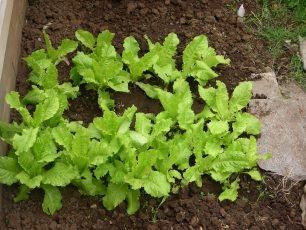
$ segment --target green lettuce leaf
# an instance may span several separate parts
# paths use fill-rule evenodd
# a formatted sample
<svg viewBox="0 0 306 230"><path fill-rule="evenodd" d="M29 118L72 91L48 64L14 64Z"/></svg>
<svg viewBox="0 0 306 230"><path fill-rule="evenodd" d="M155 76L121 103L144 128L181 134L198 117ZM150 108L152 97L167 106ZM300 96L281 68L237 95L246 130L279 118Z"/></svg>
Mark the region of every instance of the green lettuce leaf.
<svg viewBox="0 0 306 230"><path fill-rule="evenodd" d="M86 47L91 49L92 50L93 50L96 43L96 39L95 38L90 32L83 30L77 30L75 33L76 38Z"/></svg>
<svg viewBox="0 0 306 230"><path fill-rule="evenodd" d="M42 205L42 208L45 213L49 215L52 215L62 207L61 198L61 194L58 188L55 187L50 185L43 185L42 187L45 193Z"/></svg>
<svg viewBox="0 0 306 230"><path fill-rule="evenodd" d="M21 169L16 160L16 159L9 157L0 157L0 182L1 184L12 185L12 184L17 182L19 180L15 177L20 173Z"/></svg>

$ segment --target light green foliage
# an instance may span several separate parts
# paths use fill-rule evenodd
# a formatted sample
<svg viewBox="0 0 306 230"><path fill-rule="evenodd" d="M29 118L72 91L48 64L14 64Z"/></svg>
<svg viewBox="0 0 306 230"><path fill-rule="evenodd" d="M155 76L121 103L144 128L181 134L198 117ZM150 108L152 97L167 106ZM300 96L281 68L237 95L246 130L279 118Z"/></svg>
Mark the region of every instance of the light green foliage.
<svg viewBox="0 0 306 230"><path fill-rule="evenodd" d="M153 197L165 199L172 192L193 182L202 187L202 175L208 175L223 185L224 190L218 199L235 201L238 193L240 173L245 173L255 180L262 180L256 168L257 154L255 135L260 133L261 126L257 118L243 111L250 99L252 86L250 82L240 83L230 97L224 83L216 81L217 88L203 86L207 81L217 76L211 68L220 63L230 63L208 46L207 37L197 36L186 48L183 55L183 71L177 70L174 57L179 40L174 33L169 34L162 43L154 43L146 36L150 51L139 58L140 47L133 37L125 38L122 58L116 51L112 43L115 34L105 30L95 38L90 32L78 30L75 37L80 41L82 50L74 56L71 76L76 86L67 82L58 84L56 64L68 53L75 49L75 42L64 40L58 49L54 49L48 36L44 34L47 50L36 51L25 59L32 70L29 77L33 84L31 89L22 99L17 92L10 92L6 97L7 103L21 114L22 122L9 124L0 122L0 138L12 146L10 153L6 156L0 158L0 183L8 185L19 183L20 190L14 201L19 201L27 199L31 190L39 188L45 191L42 208L45 213L52 215L62 207L60 188L70 185L75 186L81 194L100 197L105 208L111 210L126 201L128 214L134 214L140 207L140 197L143 192ZM69 106L68 100L78 97L78 88L79 84L86 84L88 88L97 90L99 104L104 114L85 126L80 122L64 120L63 113ZM128 83L135 83L150 97L160 102L164 110L156 115L138 112L135 106L128 107L121 116L111 110L115 103L111 97L110 90L128 92ZM203 110L197 114L192 110L193 96L185 77L193 76L199 83L198 92L204 103ZM143 72L150 72L163 80L165 89L141 82L134 82L144 78ZM30 104L34 109L28 110Z"/></svg>
<svg viewBox="0 0 306 230"><path fill-rule="evenodd" d="M42 208L44 212L50 215L52 215L58 210L62 207L61 200L61 194L58 188L48 185L43 185L42 187L45 193L42 205Z"/></svg>
<svg viewBox="0 0 306 230"><path fill-rule="evenodd" d="M130 73L131 75L131 79L135 81L139 80L142 76L143 72L144 72L151 69L153 65L157 62L158 58L159 58L157 54L150 52L146 53L141 59L138 55L140 48L138 43L134 37L127 37L124 41L123 48L124 46L124 50L122 54L122 60L129 68Z"/></svg>
<svg viewBox="0 0 306 230"><path fill-rule="evenodd" d="M184 77L192 76L198 81L200 85L205 85L207 81L217 77L217 73L211 69L219 64L229 64L231 60L225 59L222 55L217 55L214 49L208 46L208 40L206 36L202 35L197 36L188 44L183 52L183 68L182 72Z"/></svg>

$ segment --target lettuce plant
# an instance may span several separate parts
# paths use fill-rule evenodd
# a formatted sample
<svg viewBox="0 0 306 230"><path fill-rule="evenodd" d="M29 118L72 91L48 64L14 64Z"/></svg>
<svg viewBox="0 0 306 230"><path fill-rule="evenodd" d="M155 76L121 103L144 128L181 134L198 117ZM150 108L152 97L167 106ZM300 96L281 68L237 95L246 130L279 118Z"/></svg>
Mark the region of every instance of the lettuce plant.
<svg viewBox="0 0 306 230"><path fill-rule="evenodd" d="M58 84L56 65L77 48L77 43L71 40L64 40L56 50L45 32L46 50L35 51L25 59L30 69L29 79L33 87L22 99L17 92L11 92L6 97L7 103L20 114L22 119L20 123L13 122L9 124L0 121L0 138L11 146L7 156L0 157L0 183L8 185L17 184L21 187L15 198L15 202L27 199L31 190L39 188L45 192L42 208L45 213L52 215L62 207L60 189L69 185L75 186L81 194L101 197L102 205L111 211L123 202L127 203L127 214L134 214L140 207L140 197L143 192L157 198L166 198L181 187L193 182L202 187L202 176L206 174L223 185L223 191L219 196L219 200L235 200L238 194L240 175L245 173L255 180L261 180L261 176L256 167L257 160L264 158L257 155L255 136L260 133L261 127L259 119L244 111L251 98L252 83L248 82L239 83L230 98L224 83L216 81L217 87L205 87L206 82L218 76L211 68L221 63L228 64L229 60L216 54L214 50L208 46L207 38L202 35L195 37L187 46L183 52L183 65L181 70L177 69L174 57L179 40L174 33L170 33L162 43L154 43L146 37L150 50L141 57L137 56L140 49L136 40L132 37L125 38L123 55L118 54L112 44L114 34L108 31L101 32L96 39L89 31L77 30L76 37L81 45L72 59L71 77L75 86L68 82ZM128 92L128 84L136 84L150 97L161 103L163 111L155 115L138 112L135 106L126 109L122 115L117 114L111 109L114 103L110 95L110 90ZM86 127L81 121L75 122L69 121L63 117L63 112L69 108L69 100L78 97L78 88L82 83L98 92L98 103L103 111L103 115L95 118ZM194 77L198 83L198 92L204 103L202 111L198 113L192 110L193 96L186 77ZM165 85L171 84L172 91L168 91L159 87L141 82L146 72L162 79Z"/></svg>

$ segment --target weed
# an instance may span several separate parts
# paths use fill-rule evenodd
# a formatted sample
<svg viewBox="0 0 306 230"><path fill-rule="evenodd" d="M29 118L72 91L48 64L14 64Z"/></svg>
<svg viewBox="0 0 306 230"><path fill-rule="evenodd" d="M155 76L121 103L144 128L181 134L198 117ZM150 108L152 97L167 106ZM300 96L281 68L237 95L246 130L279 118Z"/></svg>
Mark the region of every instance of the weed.
<svg viewBox="0 0 306 230"><path fill-rule="evenodd" d="M256 186L256 187L259 193L259 194L256 200L256 203L265 198L266 197L274 197L274 195L268 190L266 186L263 186L265 185L261 183Z"/></svg>
<svg viewBox="0 0 306 230"><path fill-rule="evenodd" d="M284 46L286 40L289 40L293 43L298 44L298 36L306 36L306 1L302 0L262 0L262 7L261 12L251 14L253 15L246 21L254 33L264 38L270 43L268 48L273 60L273 63L277 63L278 58L280 58L285 51ZM294 54L291 58L291 61L289 67L289 76L293 77L295 80L305 88L306 86L306 81L304 78L305 74L302 68L301 61L298 56Z"/></svg>
<svg viewBox="0 0 306 230"><path fill-rule="evenodd" d="M303 65L301 59L298 55L296 55L296 54L292 56L289 66L290 72L291 77L297 81L302 87L306 89L306 74L304 70L303 69Z"/></svg>

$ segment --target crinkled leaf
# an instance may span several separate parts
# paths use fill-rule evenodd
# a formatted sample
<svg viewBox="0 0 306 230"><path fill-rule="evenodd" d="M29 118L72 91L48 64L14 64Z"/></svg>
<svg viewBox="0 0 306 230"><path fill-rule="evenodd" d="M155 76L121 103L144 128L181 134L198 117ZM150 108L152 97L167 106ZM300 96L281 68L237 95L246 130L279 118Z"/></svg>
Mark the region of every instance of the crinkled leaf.
<svg viewBox="0 0 306 230"><path fill-rule="evenodd" d="M22 103L27 104L37 104L44 100L46 97L46 93L42 90L37 87L38 86L33 85L32 88L32 90L28 92L25 96L22 101Z"/></svg>
<svg viewBox="0 0 306 230"><path fill-rule="evenodd" d="M20 134L22 132L22 128L18 125L15 123L10 124L5 122L0 121L0 138L6 142L10 144L11 144L11 140L14 136L16 134Z"/></svg>
<svg viewBox="0 0 306 230"><path fill-rule="evenodd" d="M41 175L39 175L32 177L27 173L24 171L23 171L16 175L16 179L18 179L19 180L21 184L25 184L28 187L32 189L33 189L40 186L41 183L43 178Z"/></svg>
<svg viewBox="0 0 306 230"><path fill-rule="evenodd" d="M24 129L21 134L22 135L16 134L13 138L13 146L15 150L16 148L16 155L19 155L19 153L24 152L26 152L32 147L36 140L39 129L40 128L27 128L29 129Z"/></svg>
<svg viewBox="0 0 306 230"><path fill-rule="evenodd" d="M140 202L139 200L140 196L140 192L139 190L135 190L129 189L127 193L126 200L127 198L127 213L130 215L134 214L140 207Z"/></svg>
<svg viewBox="0 0 306 230"><path fill-rule="evenodd" d="M43 178L43 183L45 184L49 184L53 186L63 186L61 187L68 185L74 179L78 178L79 175L77 170L76 169L76 168L71 165L68 165L60 162L56 162L54 166L50 169L44 173L42 174Z"/></svg>
<svg viewBox="0 0 306 230"><path fill-rule="evenodd" d="M19 166L17 161L15 159L8 157L0 157L0 183L2 184L11 185L19 180L16 179L16 176L21 170L20 166Z"/></svg>
<svg viewBox="0 0 306 230"><path fill-rule="evenodd" d="M238 190L240 186L239 185L240 179L238 178L233 182L231 183L229 187L225 187L227 188L219 195L218 199L221 201L225 200L229 200L233 202L234 201L237 199L238 195Z"/></svg>
<svg viewBox="0 0 306 230"><path fill-rule="evenodd" d="M124 48L122 55L122 60L129 68L130 73L133 80L139 80L142 75L144 71L149 70L158 59L158 55L154 53L150 52L146 53L143 57L139 58L138 53L140 49L139 45L135 38L130 36L130 37L125 38L123 46Z"/></svg>
<svg viewBox="0 0 306 230"><path fill-rule="evenodd" d="M88 48L93 49L95 45L96 41L95 37L89 32L84 30L80 30L82 29L78 30L75 33L76 38L85 46Z"/></svg>
<svg viewBox="0 0 306 230"><path fill-rule="evenodd" d="M45 132L40 133L36 140L35 144L33 146L33 153L37 162L40 163L44 163L53 162L59 155L57 152L57 148L53 140L53 138L51 132L48 130Z"/></svg>
<svg viewBox="0 0 306 230"><path fill-rule="evenodd" d="M34 124L37 126L41 124L43 122L51 118L58 112L60 104L59 105L59 100L55 92L53 93L50 92L50 95L43 101L36 106L36 109L33 115Z"/></svg>
<svg viewBox="0 0 306 230"><path fill-rule="evenodd" d="M115 103L113 99L111 99L109 92L101 90L100 88L98 91L98 103L101 109L105 111L106 110L112 109L114 107Z"/></svg>
<svg viewBox="0 0 306 230"><path fill-rule="evenodd" d="M6 101L10 106L12 108L17 110L21 115L23 119L23 121L29 125L32 123L32 118L29 112L24 105L22 105L19 98L20 96L18 92L13 91L6 95Z"/></svg>
<svg viewBox="0 0 306 230"><path fill-rule="evenodd" d="M152 171L148 177L146 180L145 178L144 185L143 185L145 192L154 197L159 197L168 196L168 195L170 191L170 185L165 175L157 171Z"/></svg>
<svg viewBox="0 0 306 230"><path fill-rule="evenodd" d="M14 197L14 202L19 202L25 200L27 200L29 198L29 194L31 190L30 188L23 184L22 183L19 187L19 191L15 198Z"/></svg>
<svg viewBox="0 0 306 230"><path fill-rule="evenodd" d="M73 136L72 135L66 126L62 124L52 129L52 135L56 143L62 146L67 150L69 150L71 149L71 145Z"/></svg>
<svg viewBox="0 0 306 230"><path fill-rule="evenodd" d="M153 99L157 99L158 97L158 93L157 89L159 89L159 87L147 84L142 83L140 82L136 82L136 85L140 88L145 92L147 96Z"/></svg>
<svg viewBox="0 0 306 230"><path fill-rule="evenodd" d="M246 107L250 100L252 95L251 90L252 92L252 83L250 82L241 82L234 90L232 96L229 102L229 108L231 112L236 112Z"/></svg>
<svg viewBox="0 0 306 230"><path fill-rule="evenodd" d="M43 185L42 187L45 193L42 205L42 208L45 213L49 215L52 215L62 207L61 198L61 194L58 188L50 185Z"/></svg>
<svg viewBox="0 0 306 230"><path fill-rule="evenodd" d="M227 122L225 121L210 121L207 126L208 126L210 132L214 135L223 135L227 133L229 129L229 126Z"/></svg>
<svg viewBox="0 0 306 230"><path fill-rule="evenodd" d="M116 184L110 183L107 188L106 194L103 198L103 203L104 207L108 210L112 210L115 208L126 199L127 195L129 189L127 184Z"/></svg>
<svg viewBox="0 0 306 230"><path fill-rule="evenodd" d="M262 177L260 173L257 169L253 169L253 170L246 172L253 180L258 181L262 181Z"/></svg>

